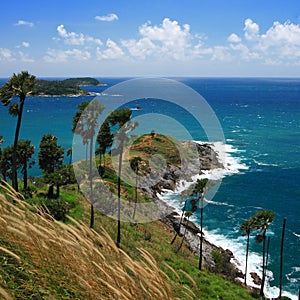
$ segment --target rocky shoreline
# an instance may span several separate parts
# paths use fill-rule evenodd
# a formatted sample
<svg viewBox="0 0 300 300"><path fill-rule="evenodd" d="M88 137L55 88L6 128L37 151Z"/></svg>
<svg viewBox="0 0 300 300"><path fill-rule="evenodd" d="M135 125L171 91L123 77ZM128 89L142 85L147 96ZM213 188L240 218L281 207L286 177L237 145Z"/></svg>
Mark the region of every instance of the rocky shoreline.
<svg viewBox="0 0 300 300"><path fill-rule="evenodd" d="M143 191L148 197L156 201L160 211L165 211L165 217L161 218L161 221L169 227L174 232L174 236L177 233L180 238L185 234L185 239L189 248L195 255L199 255L199 250L200 238L199 240L200 229L191 221L184 220L180 223L181 216L170 206L159 198L158 196L169 190L175 190L179 179L185 178L186 181L192 181L192 176L199 174L203 174L203 171L211 170L220 168L224 169L225 167L219 160L218 155L210 144L206 143L201 144L194 142L183 142L186 143L194 143L194 145L197 149L199 156L200 165L198 164L196 170L195 164L191 164L189 168L185 168L184 173L179 167L171 166L167 166L164 171L160 181L155 185L149 188L144 188ZM203 267L211 272L222 273L229 279L233 281L235 280L244 278L244 274L233 261L236 261L232 252L228 249L224 249L211 243L204 237L203 248ZM218 257L218 261L216 263L216 256ZM257 284L257 280L258 275L255 276ZM222 264L220 268L220 259Z"/></svg>

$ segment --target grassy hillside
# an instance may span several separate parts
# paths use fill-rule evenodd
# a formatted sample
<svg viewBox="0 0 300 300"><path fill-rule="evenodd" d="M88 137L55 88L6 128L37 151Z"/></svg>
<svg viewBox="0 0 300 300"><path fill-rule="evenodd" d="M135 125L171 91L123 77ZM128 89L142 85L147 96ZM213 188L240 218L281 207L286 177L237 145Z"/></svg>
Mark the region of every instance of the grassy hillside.
<svg viewBox="0 0 300 300"><path fill-rule="evenodd" d="M75 195L79 200L83 215L76 220L70 217L67 223L58 222L37 208L29 204L13 192L9 186L2 186L0 196L0 298L7 299L229 299L253 299L249 291L234 283L229 282L221 276L197 269L197 258L184 246L179 253L175 254L176 249L180 241L171 246L169 242L174 235L169 228L159 221L146 224L122 224L122 240L121 249L116 248L114 240L116 236L116 221L97 213L94 231L87 227L89 216L89 205L76 189L66 188L63 193Z"/></svg>

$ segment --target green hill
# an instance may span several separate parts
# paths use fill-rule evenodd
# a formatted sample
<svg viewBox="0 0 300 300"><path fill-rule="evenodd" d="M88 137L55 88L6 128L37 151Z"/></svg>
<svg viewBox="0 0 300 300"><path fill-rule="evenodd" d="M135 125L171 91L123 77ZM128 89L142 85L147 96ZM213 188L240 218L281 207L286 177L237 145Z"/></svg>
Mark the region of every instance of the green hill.
<svg viewBox="0 0 300 300"><path fill-rule="evenodd" d="M45 95L49 96L58 95L85 95L90 93L80 88L80 86L101 85L101 83L96 79L88 77L84 78L71 78L63 80L43 80L39 79L37 80L33 90L33 95Z"/></svg>
<svg viewBox="0 0 300 300"><path fill-rule="evenodd" d="M0 298L7 299L138 299L218 299L229 300L254 299L256 293L241 286L239 282L231 281L224 275L206 270L198 271L198 257L190 249L186 241L178 253L178 248L182 238L177 239L173 245L169 244L174 236L174 230L159 220L141 224L121 223L121 248L116 248L117 222L96 210L94 230L89 228L90 206L75 184L62 187L59 199L52 199L59 204L66 203L70 216L66 223L57 221L47 213L40 205L46 194L47 186L40 185L32 187L32 198L25 200L21 195L17 194L7 185L1 184L0 189ZM178 144L172 139L156 134L142 136L128 150L130 157L138 155L143 159L146 174L148 169L147 161L151 155L158 153L164 156L168 165L178 165ZM117 179L107 155L104 180L115 190ZM134 197L134 189L129 185L122 184L122 194L128 199ZM222 262L222 257L217 256L216 264ZM140 199L145 202L145 196L140 192Z"/></svg>
<svg viewBox="0 0 300 300"><path fill-rule="evenodd" d="M225 277L205 271L198 271L197 266L197 259L185 245L178 254L174 253L179 244L171 246L169 242L174 235L169 228L159 221L152 222L147 224L122 224L122 244L121 249L116 248L114 240L116 235L116 221L96 212L95 227L94 231L87 227L89 205L83 198L81 194L71 187L65 188L62 194L68 194L78 198L85 214L78 220L70 218L68 224L56 221L41 210L19 199L9 187L3 187L0 196L0 298L7 299L225 299L232 300L253 299L249 290L243 288L238 284L228 281Z"/></svg>

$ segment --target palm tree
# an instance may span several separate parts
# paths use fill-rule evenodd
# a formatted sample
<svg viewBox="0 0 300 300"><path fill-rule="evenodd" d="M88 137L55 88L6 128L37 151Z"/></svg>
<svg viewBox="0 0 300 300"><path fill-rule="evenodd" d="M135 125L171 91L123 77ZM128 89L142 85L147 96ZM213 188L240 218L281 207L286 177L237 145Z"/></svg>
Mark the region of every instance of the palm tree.
<svg viewBox="0 0 300 300"><path fill-rule="evenodd" d="M246 281L247 279L247 273L248 261L249 247L250 235L251 231L255 229L255 221L256 221L254 217L250 217L248 220L243 222L240 227L241 228L239 229L244 231L243 235L247 235L247 239L246 254L245 271L245 273L244 284L247 285Z"/></svg>
<svg viewBox="0 0 300 300"><path fill-rule="evenodd" d="M188 189L184 190L180 195L181 199L186 199L184 202L184 206L183 206L181 215L179 223L179 227L177 231L176 229L175 235L170 244L172 245L175 241L177 237L180 232L181 227L184 215L186 210L188 198L189 198L191 194L193 194L194 189L194 185L191 185ZM195 201L196 203L198 199L194 199L190 200L190 202L192 205L192 212L194 212L197 210L197 206L195 205Z"/></svg>
<svg viewBox="0 0 300 300"><path fill-rule="evenodd" d="M121 176L123 156L123 152L125 143L129 140L127 134L131 131L137 126L137 122L130 122L132 113L129 108L124 108L113 111L108 118L108 122L113 126L118 125L118 132L114 135L118 143L118 147L115 151L119 154L118 175L118 205L117 203L118 210L117 214L118 214L117 237L116 243L118 248L120 247L121 237Z"/></svg>
<svg viewBox="0 0 300 300"><path fill-rule="evenodd" d="M94 228L94 211L93 188L92 163L94 140L95 130L98 124L98 117L103 111L105 107L96 100L92 101L86 101L77 106L78 110L75 114L72 121L73 125L72 132L76 133L81 135L83 140L83 144L89 145L89 177L90 199L91 207L90 224L90 228Z"/></svg>
<svg viewBox="0 0 300 300"><path fill-rule="evenodd" d="M280 258L280 278L279 299L281 299L282 291L282 281L283 265L283 253L284 239L286 223L286 216L283 220L282 233L281 241Z"/></svg>
<svg viewBox="0 0 300 300"><path fill-rule="evenodd" d="M260 243L261 242L263 242L263 246L262 253L263 257L262 272L262 278L260 292L260 296L264 296L264 291L263 293L264 288L266 273L265 268L266 270L266 233L269 225L273 220L275 216L275 215L272 211L268 210L261 210L263 211L256 212L254 216L255 220L255 229L263 231L262 232L262 234L258 234L256 237L256 241Z"/></svg>
<svg viewBox="0 0 300 300"><path fill-rule="evenodd" d="M208 181L208 179L202 179L200 180L198 179L194 187L193 194L196 194L197 196L197 200L199 201L200 205L200 238L199 263L199 270L203 269L202 268L202 262L203 242L203 218L204 200L204 196L207 188L206 185Z"/></svg>
<svg viewBox="0 0 300 300"><path fill-rule="evenodd" d="M16 127L13 147L12 164L12 185L15 190L18 191L17 170L17 148L19 137L23 112L24 105L26 96L32 94L34 85L36 81L36 76L30 75L27 71L23 71L18 74L14 74L0 89L0 98L4 106L10 105L9 109L9 113L17 117L17 123ZM12 103L12 100L15 95L19 98L19 102L17 104L16 102Z"/></svg>
<svg viewBox="0 0 300 300"><path fill-rule="evenodd" d="M135 157L130 160L130 165L132 169L135 173L136 174L135 191L135 198L134 209L132 217L133 221L134 220L136 212L136 209L138 197L138 179L139 165L142 160L141 157Z"/></svg>
<svg viewBox="0 0 300 300"><path fill-rule="evenodd" d="M182 238L181 242L176 252L177 254L181 248L183 244L184 239L185 239L187 228L189 220L193 213L192 211L186 211L185 214L186 221L185 228Z"/></svg>

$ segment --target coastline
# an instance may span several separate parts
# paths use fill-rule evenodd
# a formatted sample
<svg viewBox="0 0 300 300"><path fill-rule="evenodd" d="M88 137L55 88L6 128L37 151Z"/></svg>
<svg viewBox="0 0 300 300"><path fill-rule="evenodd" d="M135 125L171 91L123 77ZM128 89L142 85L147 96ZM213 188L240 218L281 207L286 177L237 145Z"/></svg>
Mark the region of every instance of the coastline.
<svg viewBox="0 0 300 300"><path fill-rule="evenodd" d="M199 236L200 230L195 221L191 220L187 223L183 221L179 227L181 210L178 206L174 205L172 197L179 194L198 178L209 178L215 180L231 175L239 173L239 170L245 170L249 168L240 162L233 162L232 152L238 152L229 145L220 145L220 143L211 144L206 142L205 143L193 141L198 146L209 149L206 158L202 159L201 166L206 165L204 169L200 168L199 176L195 176L184 182L178 182L176 174L176 170L167 170L165 175L160 184L150 191L143 191L154 199L162 203L159 205L161 210L173 211L160 220L165 224L176 234L181 238L186 230L185 239L189 248L194 254L199 255ZM230 280L240 282L241 285L251 290L260 289L260 272L259 268L252 269L248 268L247 277L247 286L243 284L244 272L244 267L241 257L237 257L235 251L230 247L224 247L211 240L209 232L204 231L203 256L203 264L205 268L212 272L216 272L215 263L213 259L212 252L216 250L223 254L227 264L228 270L227 274L223 274ZM267 290L264 295L270 299L276 299L279 290L278 287L270 286L270 283L267 279L266 284ZM298 297L283 290L283 296L289 297L289 299L296 300ZM226 156L226 151L230 156ZM253 256L258 256L254 252ZM170 197L172 200L168 201ZM272 272L270 277L272 279Z"/></svg>

